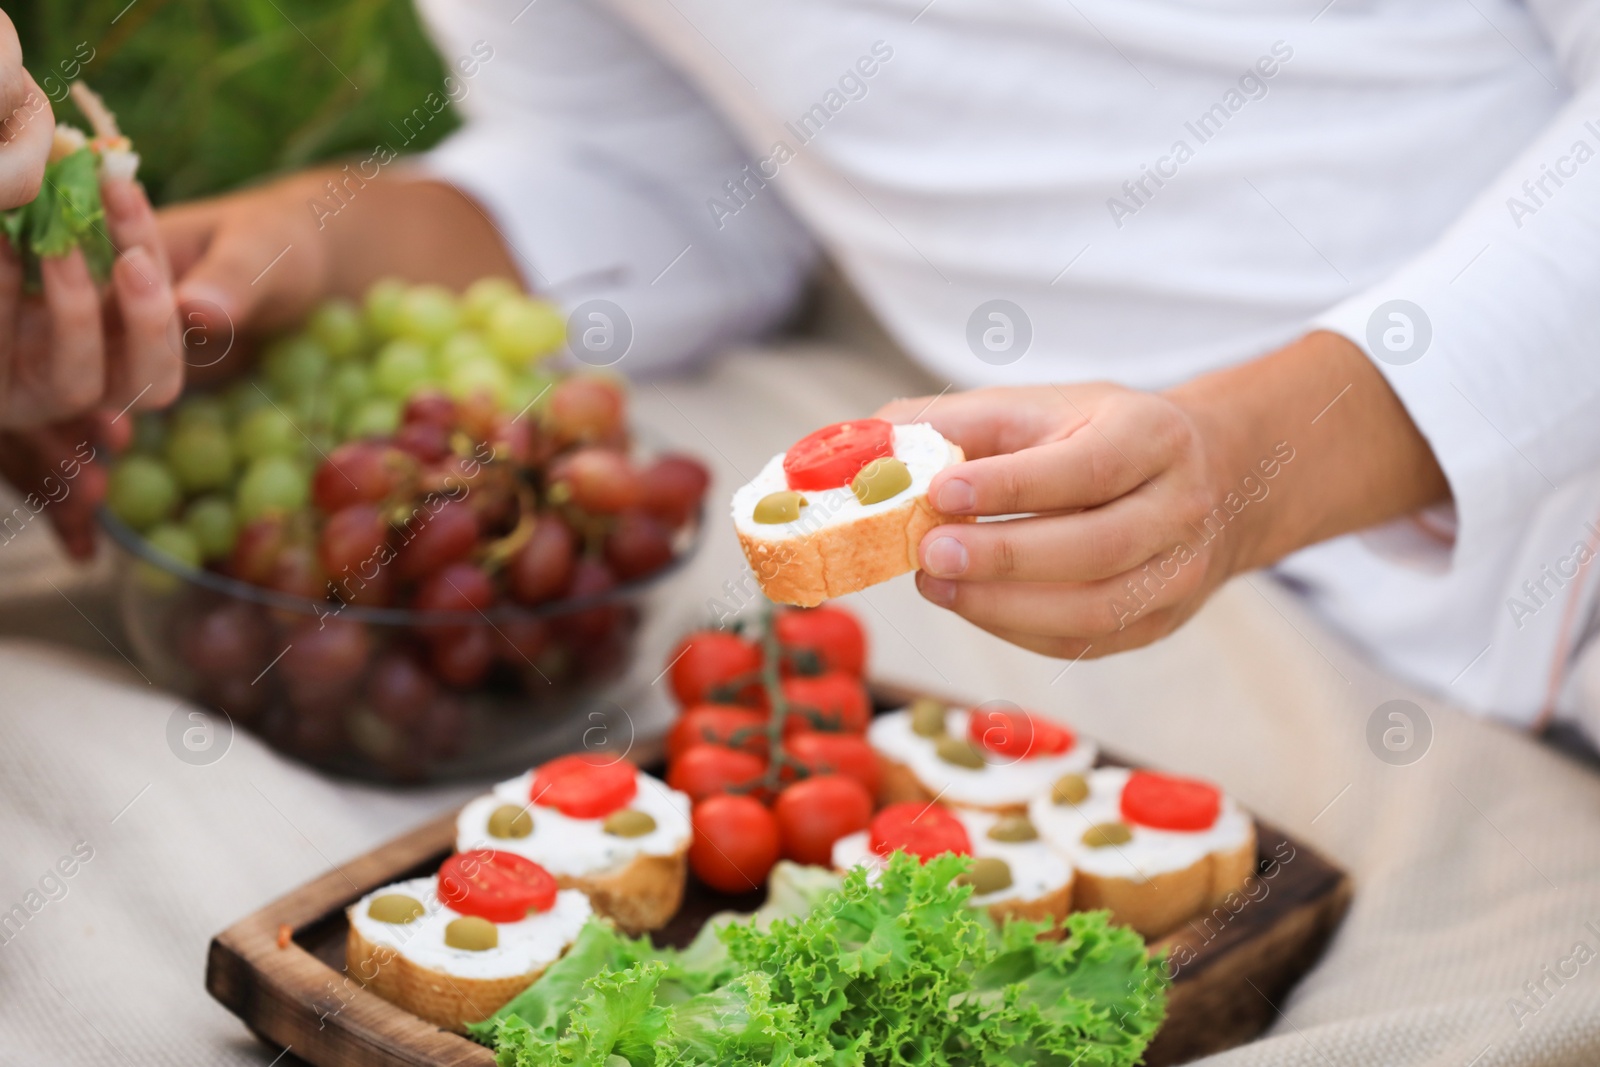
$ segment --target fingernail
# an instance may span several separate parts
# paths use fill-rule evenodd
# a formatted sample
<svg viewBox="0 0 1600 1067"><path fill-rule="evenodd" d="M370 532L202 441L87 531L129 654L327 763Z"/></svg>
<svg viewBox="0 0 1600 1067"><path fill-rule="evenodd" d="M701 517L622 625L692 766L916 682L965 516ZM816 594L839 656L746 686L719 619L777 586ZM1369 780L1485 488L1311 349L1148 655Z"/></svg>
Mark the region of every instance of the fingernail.
<svg viewBox="0 0 1600 1067"><path fill-rule="evenodd" d="M936 505L942 512L959 514L972 510L976 503L974 488L966 481L955 477L946 481L940 488Z"/></svg>
<svg viewBox="0 0 1600 1067"><path fill-rule="evenodd" d="M933 577L924 572L918 579L919 590L926 599L942 607L950 607L955 601L957 589L956 583L943 579Z"/></svg>
<svg viewBox="0 0 1600 1067"><path fill-rule="evenodd" d="M130 282L138 293L148 293L155 289L157 282L157 268L153 259L143 246L136 245L124 250L123 255L131 274Z"/></svg>
<svg viewBox="0 0 1600 1067"><path fill-rule="evenodd" d="M969 564L968 551L960 541L950 536L938 536L930 543L925 552L925 570L932 575L943 577L964 574Z"/></svg>
<svg viewBox="0 0 1600 1067"><path fill-rule="evenodd" d="M139 188L134 181L120 179L103 182L102 197L105 208L114 221L125 221L137 213L140 207Z"/></svg>

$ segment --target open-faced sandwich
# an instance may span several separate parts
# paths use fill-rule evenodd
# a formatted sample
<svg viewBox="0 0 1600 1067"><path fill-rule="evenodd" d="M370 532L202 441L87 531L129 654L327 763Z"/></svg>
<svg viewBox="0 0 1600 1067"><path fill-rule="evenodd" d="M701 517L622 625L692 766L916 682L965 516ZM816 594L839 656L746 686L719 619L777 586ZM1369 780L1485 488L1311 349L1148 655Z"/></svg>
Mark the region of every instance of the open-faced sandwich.
<svg viewBox="0 0 1600 1067"><path fill-rule="evenodd" d="M766 595L776 602L809 607L916 569L919 543L925 533L938 525L966 520L936 512L926 496L932 476L963 459L962 450L927 423L893 425L881 419L869 418L835 424L814 432L772 459L754 480L734 493L732 515L744 552Z"/></svg>
<svg viewBox="0 0 1600 1067"><path fill-rule="evenodd" d="M947 852L973 857L971 869L959 877L974 888L968 904L985 908L997 925L1012 917L1059 926L1072 909L1073 873L1066 859L1043 842L1025 814L951 810L936 804L913 801L889 805L874 816L868 829L841 838L833 845L833 866L842 872L861 865L880 871L893 851L904 851L925 859Z"/></svg>
<svg viewBox="0 0 1600 1067"><path fill-rule="evenodd" d="M1069 860L1076 872L1074 906L1079 909L1109 909L1114 920L1150 937L1164 935L1198 912L1217 903L1243 885L1255 866L1256 840L1253 820L1215 787L1202 781L1141 770L1103 768L1084 775L1066 775L1029 804L1029 817L1043 838Z"/></svg>
<svg viewBox="0 0 1600 1067"><path fill-rule="evenodd" d="M933 698L920 698L907 708L877 716L868 727L868 740L880 758L883 770L880 803L939 799L942 804L1000 812L1019 812L1064 774L1084 774L1095 764L1096 746L1055 720L1029 713L1006 701L991 701L969 710L951 708Z"/></svg>
<svg viewBox="0 0 1600 1067"><path fill-rule="evenodd" d="M579 889L588 896L595 910L631 934L656 929L669 921L682 900L691 834L689 797L622 760L608 755L585 754L560 757L520 776L498 784L492 793L475 799L464 807L457 819L457 850L488 848L529 858L551 872L562 889Z"/></svg>
<svg viewBox="0 0 1600 1067"><path fill-rule="evenodd" d="M464 1033L466 1024L486 1019L530 984L566 951L592 914L588 899L580 891L559 889L555 878L532 860L506 852L476 850L455 854L445 861L435 878L419 878L390 885L368 894L347 909L349 929L346 945L347 972L386 1000L438 1025Z"/></svg>

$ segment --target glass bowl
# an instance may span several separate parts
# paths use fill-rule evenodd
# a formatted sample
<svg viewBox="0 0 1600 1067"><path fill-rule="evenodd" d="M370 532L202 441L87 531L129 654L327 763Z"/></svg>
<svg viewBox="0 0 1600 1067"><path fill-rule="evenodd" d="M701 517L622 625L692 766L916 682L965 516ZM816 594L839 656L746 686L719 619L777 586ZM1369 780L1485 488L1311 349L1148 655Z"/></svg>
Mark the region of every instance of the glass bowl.
<svg viewBox="0 0 1600 1067"><path fill-rule="evenodd" d="M102 507L99 518L114 546L115 603L136 660L148 677L293 757L339 775L396 783L514 774L548 757L619 714L642 623L659 602L663 585L700 547L703 512L677 533L672 560L661 569L596 596L554 601L533 608L501 603L482 612L429 612L313 601L256 586L218 573L191 568L152 548L139 534ZM450 686L417 666L439 642L461 650L456 677L472 676L486 658L491 664L479 680Z"/></svg>

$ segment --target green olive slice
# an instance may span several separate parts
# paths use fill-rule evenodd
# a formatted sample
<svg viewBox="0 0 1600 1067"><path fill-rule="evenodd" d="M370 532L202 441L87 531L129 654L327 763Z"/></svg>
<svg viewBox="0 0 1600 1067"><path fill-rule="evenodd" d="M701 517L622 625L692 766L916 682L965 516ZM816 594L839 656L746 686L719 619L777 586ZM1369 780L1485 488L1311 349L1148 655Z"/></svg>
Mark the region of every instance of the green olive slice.
<svg viewBox="0 0 1600 1067"><path fill-rule="evenodd" d="M451 921L445 929L444 938L445 944L450 947L470 951L486 951L498 947L498 930L494 923L477 916L464 916Z"/></svg>
<svg viewBox="0 0 1600 1067"><path fill-rule="evenodd" d="M1053 802L1058 805L1078 804L1088 797L1089 790L1086 778L1080 774L1068 774L1060 777L1053 783L1051 794Z"/></svg>
<svg viewBox="0 0 1600 1067"><path fill-rule="evenodd" d="M393 924L407 924L423 916L426 912L422 902L408 895L396 893L388 893L375 897L371 902L368 909L368 916L376 921Z"/></svg>
<svg viewBox="0 0 1600 1067"><path fill-rule="evenodd" d="M986 895L1011 887L1013 883L1013 876L1009 865L1005 860L993 857L976 857L969 871L961 873L956 880L958 884L971 885L974 890L974 895Z"/></svg>
<svg viewBox="0 0 1600 1067"><path fill-rule="evenodd" d="M1093 826L1082 835L1082 843L1089 847L1096 848L1126 844L1132 839L1131 829L1124 822L1114 821Z"/></svg>
<svg viewBox="0 0 1600 1067"><path fill-rule="evenodd" d="M985 835L992 840L1011 843L1037 840L1039 835L1035 827L1025 814L1014 813L1001 816Z"/></svg>
<svg viewBox="0 0 1600 1067"><path fill-rule="evenodd" d="M943 736L936 742L936 753L939 759L950 764L971 769L980 769L986 766L986 762L982 754L967 739L948 736Z"/></svg>
<svg viewBox="0 0 1600 1067"><path fill-rule="evenodd" d="M753 519L757 524L783 524L795 521L799 518L801 509L807 505L806 499L798 491L784 490L768 494L760 499L754 508Z"/></svg>
<svg viewBox="0 0 1600 1067"><path fill-rule="evenodd" d="M623 809L606 817L602 826L606 833L625 838L633 838L642 836L656 830L657 821L649 814L635 809Z"/></svg>
<svg viewBox="0 0 1600 1067"><path fill-rule="evenodd" d="M496 808L490 815L487 828L490 836L499 839L527 838L533 832L533 820L529 811L525 808L512 805L503 805Z"/></svg>
<svg viewBox="0 0 1600 1067"><path fill-rule="evenodd" d="M862 505L871 505L893 498L912 485L912 475L904 462L892 456L885 456L872 461L862 468L851 482L851 490Z"/></svg>
<svg viewBox="0 0 1600 1067"><path fill-rule="evenodd" d="M944 736L947 731L947 706L941 702L929 697L919 697L913 701L909 709L912 729L916 735L926 738L936 738Z"/></svg>

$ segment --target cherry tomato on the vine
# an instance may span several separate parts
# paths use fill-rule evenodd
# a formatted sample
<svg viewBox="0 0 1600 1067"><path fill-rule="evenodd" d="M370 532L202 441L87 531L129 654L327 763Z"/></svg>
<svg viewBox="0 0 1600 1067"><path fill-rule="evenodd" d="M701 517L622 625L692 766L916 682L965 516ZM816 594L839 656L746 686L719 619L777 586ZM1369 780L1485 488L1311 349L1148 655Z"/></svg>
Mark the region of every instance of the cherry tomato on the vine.
<svg viewBox="0 0 1600 1067"><path fill-rule="evenodd" d="M785 725L786 730L813 729L857 734L864 733L872 713L870 699L859 677L842 672L834 671L814 676L792 676L782 680L782 693L790 705L791 717ZM803 725L795 725L797 717Z"/></svg>
<svg viewBox="0 0 1600 1067"><path fill-rule="evenodd" d="M870 793L856 780L835 775L823 775L804 779L789 786L779 795L774 808L784 855L797 862L822 866L831 866L833 844L840 838L867 828L872 816L873 801Z"/></svg>
<svg viewBox="0 0 1600 1067"><path fill-rule="evenodd" d="M881 780L881 762L871 745L860 735L802 731L787 739L784 744L787 754L813 774L835 774L856 780L872 795L876 796Z"/></svg>
<svg viewBox="0 0 1600 1067"><path fill-rule="evenodd" d="M759 680L754 677L761 667L762 655L758 646L731 633L703 629L687 635L668 658L670 683L678 702L685 707L703 703L735 703L759 705L764 703Z"/></svg>
<svg viewBox="0 0 1600 1067"><path fill-rule="evenodd" d="M693 838L687 857L697 877L712 888L727 893L739 893L756 889L764 883L780 854L780 836L777 822L772 812L751 796L718 795L696 804L692 811Z"/></svg>
<svg viewBox="0 0 1600 1067"><path fill-rule="evenodd" d="M707 704L688 708L674 724L666 738L666 754L670 762L694 745L703 743L738 749L759 757L766 756L768 715L764 712L749 708Z"/></svg>
<svg viewBox="0 0 1600 1067"><path fill-rule="evenodd" d="M778 614L774 621L775 633L784 653L783 670L787 673L818 673L836 670L861 677L866 661L866 640L864 630L854 615L840 608L824 606L816 608L788 610Z"/></svg>
<svg viewBox="0 0 1600 1067"><path fill-rule="evenodd" d="M688 748L669 764L667 782L669 786L689 795L692 800L698 801L720 793L737 792L741 793L756 789L767 768L767 761L752 754L711 744L696 744Z"/></svg>

